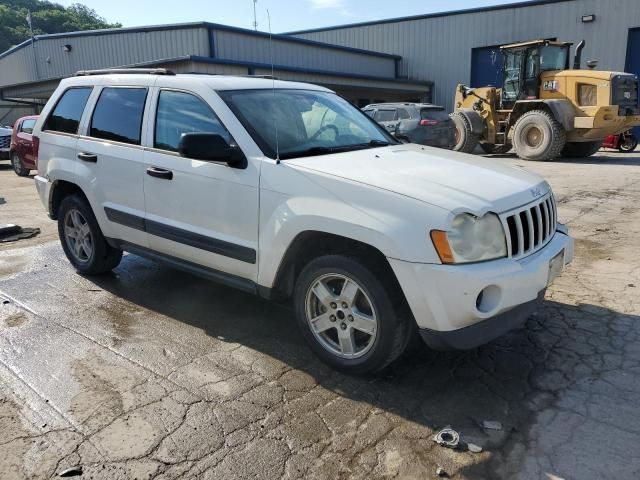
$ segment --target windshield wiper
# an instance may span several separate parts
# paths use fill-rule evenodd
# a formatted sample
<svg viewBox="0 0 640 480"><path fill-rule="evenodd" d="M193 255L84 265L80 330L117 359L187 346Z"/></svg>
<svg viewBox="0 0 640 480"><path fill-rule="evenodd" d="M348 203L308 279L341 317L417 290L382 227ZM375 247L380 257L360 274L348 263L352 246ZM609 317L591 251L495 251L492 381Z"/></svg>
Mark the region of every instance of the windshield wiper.
<svg viewBox="0 0 640 480"><path fill-rule="evenodd" d="M344 152L368 148L369 147L381 147L390 145L389 142L381 140L371 140L370 142L366 143L332 147L315 146L304 150L287 152L280 155L280 159L284 160L292 158L311 156L315 156L336 153Z"/></svg>

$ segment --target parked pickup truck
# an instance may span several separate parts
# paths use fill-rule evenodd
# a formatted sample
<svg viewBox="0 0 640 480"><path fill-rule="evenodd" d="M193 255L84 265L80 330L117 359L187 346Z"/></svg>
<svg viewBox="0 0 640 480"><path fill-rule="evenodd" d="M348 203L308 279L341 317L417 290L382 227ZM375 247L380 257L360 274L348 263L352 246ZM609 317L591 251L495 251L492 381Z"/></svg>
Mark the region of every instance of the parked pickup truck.
<svg viewBox="0 0 640 480"><path fill-rule="evenodd" d="M75 270L88 275L105 273L119 265L123 249L273 300L291 301L301 331L316 355L335 368L352 373L377 372L398 357L417 331L431 348L472 348L522 325L548 286L573 257L573 241L557 218L556 202L548 183L535 174L486 159L412 144L400 144L371 118L328 89L313 85L255 78L178 74L163 70L86 71L61 81L36 123L37 190L51 218L57 220L62 247Z"/></svg>

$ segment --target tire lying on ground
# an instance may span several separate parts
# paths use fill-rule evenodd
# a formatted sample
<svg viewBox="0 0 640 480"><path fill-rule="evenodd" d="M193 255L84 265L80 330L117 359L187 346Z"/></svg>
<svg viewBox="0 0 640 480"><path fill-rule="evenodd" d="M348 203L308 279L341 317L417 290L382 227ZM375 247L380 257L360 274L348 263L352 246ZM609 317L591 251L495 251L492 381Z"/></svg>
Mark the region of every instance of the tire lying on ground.
<svg viewBox="0 0 640 480"><path fill-rule="evenodd" d="M485 143L480 144L483 151L488 154L506 154L512 149L512 145L499 145L497 146L493 144Z"/></svg>
<svg viewBox="0 0 640 480"><path fill-rule="evenodd" d="M453 150L465 153L472 153L475 149L478 143L478 139L471 131L471 125L465 116L458 112L455 112L450 115L455 125L456 130L455 137L456 142L453 148Z"/></svg>
<svg viewBox="0 0 640 480"><path fill-rule="evenodd" d="M517 121L514 128L513 141L513 147L520 158L533 161L542 161L551 160L559 156L565 146L566 140L566 133L561 124L548 112L541 110L532 110L522 115Z"/></svg>
<svg viewBox="0 0 640 480"><path fill-rule="evenodd" d="M601 147L602 141L596 141L594 142L567 142L564 147L562 151L562 156L565 157L571 158L588 157L596 153Z"/></svg>

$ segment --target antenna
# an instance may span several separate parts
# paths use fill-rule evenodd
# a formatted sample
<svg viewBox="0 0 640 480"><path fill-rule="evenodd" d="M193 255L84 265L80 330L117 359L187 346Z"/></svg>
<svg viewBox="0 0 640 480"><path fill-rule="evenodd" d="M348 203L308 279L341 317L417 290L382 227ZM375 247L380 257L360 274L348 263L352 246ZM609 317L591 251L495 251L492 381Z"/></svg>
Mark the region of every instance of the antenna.
<svg viewBox="0 0 640 480"><path fill-rule="evenodd" d="M269 29L269 39L270 59L272 75L272 89L274 101L274 107L275 105L275 95L276 97L275 80L274 67L273 54L272 33L271 26L270 13L267 8L268 25ZM277 116L274 116L275 137L276 143L276 164L280 164L279 149L278 127L277 120Z"/></svg>
<svg viewBox="0 0 640 480"><path fill-rule="evenodd" d="M258 0L253 0L253 7L254 23L253 21L254 30L257 31L258 29L258 25L256 11L256 5Z"/></svg>

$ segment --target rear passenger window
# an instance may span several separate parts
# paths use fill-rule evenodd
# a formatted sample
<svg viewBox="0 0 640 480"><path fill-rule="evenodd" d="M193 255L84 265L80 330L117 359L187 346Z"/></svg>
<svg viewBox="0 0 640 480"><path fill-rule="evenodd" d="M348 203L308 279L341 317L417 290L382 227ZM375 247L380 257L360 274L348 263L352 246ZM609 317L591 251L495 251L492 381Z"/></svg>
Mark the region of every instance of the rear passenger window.
<svg viewBox="0 0 640 480"><path fill-rule="evenodd" d="M157 109L155 126L154 147L160 149L172 151L178 151L178 146L183 133L212 133L221 135L227 142L231 143L231 136L208 105L204 101L192 94L176 91L164 90L160 92Z"/></svg>
<svg viewBox="0 0 640 480"><path fill-rule="evenodd" d="M398 115L397 118L400 119L409 119L411 118L409 112L405 109L399 108L397 111Z"/></svg>
<svg viewBox="0 0 640 480"><path fill-rule="evenodd" d="M77 133L81 117L92 89L92 87L87 87L83 88L72 88L67 90L61 97L47 120L43 129L48 130L73 134Z"/></svg>
<svg viewBox="0 0 640 480"><path fill-rule="evenodd" d="M141 138L141 131L143 114L147 92L147 88L103 88L93 113L89 133L91 137L139 145Z"/></svg>
<svg viewBox="0 0 640 480"><path fill-rule="evenodd" d="M395 120L396 116L396 111L394 110L378 110L375 116L375 120L379 122L386 121L391 121Z"/></svg>

